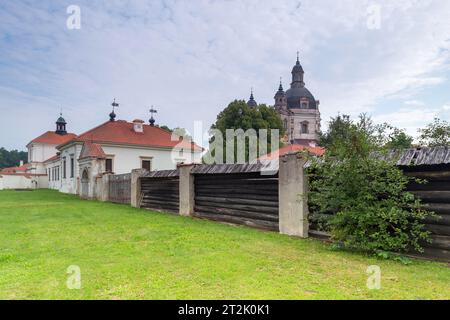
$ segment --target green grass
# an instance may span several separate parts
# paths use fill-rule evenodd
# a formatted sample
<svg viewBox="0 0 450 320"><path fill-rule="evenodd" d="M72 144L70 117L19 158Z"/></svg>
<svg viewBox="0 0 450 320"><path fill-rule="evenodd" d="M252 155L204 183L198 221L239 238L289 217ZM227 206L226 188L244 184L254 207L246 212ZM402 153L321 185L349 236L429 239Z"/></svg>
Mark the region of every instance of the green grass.
<svg viewBox="0 0 450 320"><path fill-rule="evenodd" d="M47 190L28 192L0 191L0 299L9 299L351 299L450 299L450 269L447 264L416 260L411 265L345 252L334 251L327 245L315 240L304 240L243 227L230 226L213 222L135 209L128 206L81 200L75 197ZM368 265L380 265L382 273L381 290L369 290L366 286ZM81 267L82 289L70 291L66 285L68 275L66 271L71 264Z"/></svg>

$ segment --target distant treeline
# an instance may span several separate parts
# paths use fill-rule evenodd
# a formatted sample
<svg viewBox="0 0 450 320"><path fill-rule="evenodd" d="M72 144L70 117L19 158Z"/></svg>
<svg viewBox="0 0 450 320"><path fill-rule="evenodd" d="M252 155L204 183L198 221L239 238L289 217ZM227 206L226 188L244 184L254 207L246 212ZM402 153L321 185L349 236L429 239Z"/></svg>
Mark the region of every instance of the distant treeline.
<svg viewBox="0 0 450 320"><path fill-rule="evenodd" d="M8 167L11 167L18 166L21 160L25 163L26 163L28 158L28 154L26 151L22 151L14 150L9 151L2 147L1 149L0 147L0 169Z"/></svg>

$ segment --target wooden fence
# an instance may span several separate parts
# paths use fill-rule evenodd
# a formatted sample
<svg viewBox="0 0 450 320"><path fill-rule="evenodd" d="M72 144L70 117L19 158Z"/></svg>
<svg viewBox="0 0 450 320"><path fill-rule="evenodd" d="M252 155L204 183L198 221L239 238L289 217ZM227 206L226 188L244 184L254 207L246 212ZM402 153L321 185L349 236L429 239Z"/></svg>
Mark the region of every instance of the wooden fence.
<svg viewBox="0 0 450 320"><path fill-rule="evenodd" d="M242 172L244 173L222 174L199 174L195 175L195 200L194 215L198 217L244 225L278 231L278 179L277 175L266 176L258 172Z"/></svg>
<svg viewBox="0 0 450 320"><path fill-rule="evenodd" d="M148 173L138 179L139 193L138 207L175 212L186 215L282 232L286 234L306 236L308 232L307 210L301 209L307 198L307 188L297 188L300 184L290 176L303 175L302 165L295 173L296 164L288 169L280 169L280 173L262 174L260 165L196 165L181 174L180 170L158 171ZM407 189L423 200L425 207L439 215L440 219L430 219L426 221L426 229L432 233L432 244L424 243L425 251L424 256L436 259L450 261L450 164L438 164L428 163L422 164L425 160L424 151L414 152L407 151L401 158L398 164L408 175L429 180L426 185L411 183ZM314 213L315 209L310 207L309 236L326 238L330 236L321 230L321 217ZM449 155L447 153L432 151L433 159ZM294 225L300 231L296 233L288 228ZM289 168L283 164L283 168ZM179 198L183 193L183 199Z"/></svg>
<svg viewBox="0 0 450 320"><path fill-rule="evenodd" d="M179 174L178 170L166 170L164 171L157 171L151 172L140 178L141 188L140 186L141 193L140 195L139 206L143 208L173 212L178 214L179 208Z"/></svg>
<svg viewBox="0 0 450 320"><path fill-rule="evenodd" d="M426 221L425 228L432 233L432 243L424 243L423 245L425 250L424 255L430 257L437 258L450 261L450 165L423 165L419 166L403 167L404 172L409 176L427 180L426 184L411 183L407 189L421 199L427 209L434 212L439 218L431 218Z"/></svg>
<svg viewBox="0 0 450 320"><path fill-rule="evenodd" d="M131 174L121 174L117 175L109 175L108 195L108 199L112 202L126 204L130 204L131 198Z"/></svg>

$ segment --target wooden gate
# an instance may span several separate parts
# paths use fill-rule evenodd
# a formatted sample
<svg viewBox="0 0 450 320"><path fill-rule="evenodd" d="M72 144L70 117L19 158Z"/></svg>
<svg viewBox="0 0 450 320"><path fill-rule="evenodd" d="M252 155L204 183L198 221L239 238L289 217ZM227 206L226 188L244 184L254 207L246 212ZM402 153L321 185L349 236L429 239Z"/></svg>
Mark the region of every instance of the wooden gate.
<svg viewBox="0 0 450 320"><path fill-rule="evenodd" d="M166 211L177 213L179 212L179 175L178 170L166 170L162 171L157 171L149 173L147 176L140 178L141 189L140 202L139 206L143 208Z"/></svg>
<svg viewBox="0 0 450 320"><path fill-rule="evenodd" d="M131 174L122 174L118 175L111 175L109 178L109 201L117 203L127 204L131 204Z"/></svg>
<svg viewBox="0 0 450 320"><path fill-rule="evenodd" d="M241 224L253 227L278 231L278 175L261 175L261 172L243 172L245 173L215 174L196 174L194 179L195 183L195 216L209 219L237 224Z"/></svg>

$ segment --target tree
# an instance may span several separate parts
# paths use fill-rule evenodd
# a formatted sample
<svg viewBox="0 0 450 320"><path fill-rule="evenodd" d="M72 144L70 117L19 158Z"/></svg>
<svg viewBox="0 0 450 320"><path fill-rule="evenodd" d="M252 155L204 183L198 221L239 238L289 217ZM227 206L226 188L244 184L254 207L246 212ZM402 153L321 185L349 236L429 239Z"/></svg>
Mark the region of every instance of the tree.
<svg viewBox="0 0 450 320"><path fill-rule="evenodd" d="M360 114L360 120L357 125L361 128L367 131L370 135L373 143L379 147L383 147L387 149L404 149L412 147L413 137L407 135L403 129L399 129L387 123L378 124L374 124L370 117L365 114ZM328 129L325 133L321 133L319 139L319 144L326 149L334 144L336 141L349 139L352 125L354 125L349 115L339 115L330 120Z"/></svg>
<svg viewBox="0 0 450 320"><path fill-rule="evenodd" d="M231 129L235 130L242 129L244 132L250 129L254 129L258 137L259 138L259 129L264 129L268 130L267 153L271 151L271 134L270 129L278 129L280 139L284 134L284 130L282 121L275 109L264 104L261 104L254 108L249 107L245 101L241 100L233 100L224 110L220 112L215 123L210 128L218 130L222 133L224 140L224 150L223 148L224 161L226 161L226 151L225 147L227 140L226 130ZM245 161L249 161L249 144L246 138L245 147L246 152L245 157ZM210 141L210 143L214 143L214 136ZM237 142L235 138L233 138L236 146ZM235 146L235 160L237 149ZM259 147L259 140L258 138L258 149Z"/></svg>
<svg viewBox="0 0 450 320"><path fill-rule="evenodd" d="M332 145L334 141L344 139L347 137L351 123L349 115L342 115L338 114L338 117L332 118L329 122L328 130L324 133L320 133L319 140L319 145L326 148Z"/></svg>
<svg viewBox="0 0 450 320"><path fill-rule="evenodd" d="M25 163L27 162L28 156L27 152L23 151L13 150L9 151L2 147L1 149L0 147L0 169L8 167L18 166L21 160Z"/></svg>
<svg viewBox="0 0 450 320"><path fill-rule="evenodd" d="M353 122L347 117L344 122L347 131L334 135L327 147L327 151L321 159L312 159L313 164L309 169L311 189L310 196L310 202L313 209L312 220L318 220L321 225L331 232L333 239L347 248L372 252L392 251L404 252L412 248L418 251L422 250L421 241L429 239L429 233L423 230L423 220L432 214L422 209L420 201L412 194L406 191L407 184L411 181L399 168L395 166L394 160L387 160L382 156L385 149L383 142L386 134L383 130L384 126L374 125L370 118L362 114L357 122ZM339 132L331 125L326 135L330 135L332 130Z"/></svg>
<svg viewBox="0 0 450 320"><path fill-rule="evenodd" d="M435 118L433 122L429 124L423 129L419 129L420 135L419 140L420 138L420 144L424 146L432 147L441 146L446 146L450 145L450 124L446 121Z"/></svg>
<svg viewBox="0 0 450 320"><path fill-rule="evenodd" d="M390 127L391 131L388 135L388 140L385 146L388 149L395 149L399 150L411 148L412 146L413 140L414 140L412 136L407 135L404 130L393 127Z"/></svg>

